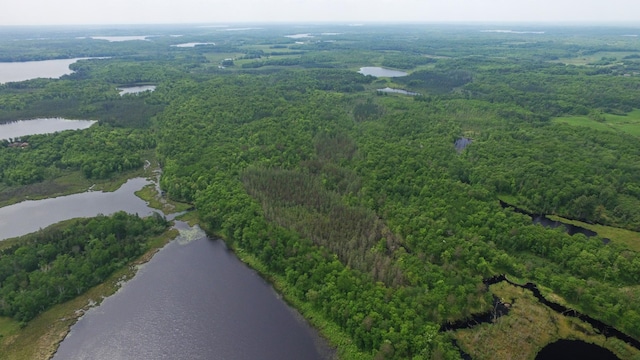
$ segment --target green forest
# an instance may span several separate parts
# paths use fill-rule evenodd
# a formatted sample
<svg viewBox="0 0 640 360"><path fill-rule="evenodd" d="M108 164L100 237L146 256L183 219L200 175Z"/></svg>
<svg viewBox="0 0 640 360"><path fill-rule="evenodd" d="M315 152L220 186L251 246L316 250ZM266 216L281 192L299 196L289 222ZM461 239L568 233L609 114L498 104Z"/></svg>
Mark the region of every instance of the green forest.
<svg viewBox="0 0 640 360"><path fill-rule="evenodd" d="M402 359L514 358L518 350L509 346L532 335L517 329L517 306L531 301L524 295L512 295L513 314L469 330L504 328L510 336L493 339L499 348L493 352L445 326L492 310L497 291L482 281L502 273L516 283L535 282L546 297L640 339L640 43L617 28L552 27L544 33L488 33L472 26L424 25L348 27L340 25L295 29L316 35L302 42L285 37L292 29L276 25L256 31L224 32L201 28L155 28L161 35L135 44L64 37L19 46L20 31L0 33L0 61L94 57L71 65L75 73L58 78L0 84L0 122L46 116L57 116L99 120L87 130L23 137L30 147L16 150L8 140L0 141L0 195L72 174L85 179L110 179L142 167L150 151L162 166L161 188L169 199L193 204L200 225L237 252L250 254L265 278L273 282L291 304L299 304L303 315L315 317L341 358ZM50 232L30 235L1 253L0 262L0 314L26 323L50 305L68 300L104 280L105 276L143 252L145 238L163 232L169 225L159 217L145 219L119 214L75 222ZM548 215L614 231L620 235L589 237L536 225L525 213ZM381 66L409 73L402 77L377 77L357 73L364 66ZM606 346L621 358L640 359L640 350L618 341ZM119 96L117 86L156 84L154 92ZM216 45L179 48L171 45L189 41L212 42ZM416 92L416 96L378 92L385 87ZM546 343L522 356L531 360ZM459 139L469 140L465 148L455 148ZM186 32L179 40L168 35L177 31ZM321 36L329 29L338 35Z"/></svg>

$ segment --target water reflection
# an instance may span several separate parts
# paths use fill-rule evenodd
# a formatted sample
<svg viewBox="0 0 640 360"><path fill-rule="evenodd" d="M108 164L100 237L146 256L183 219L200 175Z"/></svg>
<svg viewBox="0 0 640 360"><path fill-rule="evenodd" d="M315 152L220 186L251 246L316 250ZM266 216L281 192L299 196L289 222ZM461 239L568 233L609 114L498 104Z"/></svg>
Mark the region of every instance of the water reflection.
<svg viewBox="0 0 640 360"><path fill-rule="evenodd" d="M44 134L67 130L76 130L85 129L98 122L94 120L72 120L61 118L38 118L40 119L22 120L0 124L0 140L14 139L22 136L40 134Z"/></svg>
<svg viewBox="0 0 640 360"><path fill-rule="evenodd" d="M65 75L73 73L69 66L79 60L84 58L75 58L73 59L65 59L38 61L16 62L0 62L0 84L10 82L16 82L39 78L58 78Z"/></svg>
<svg viewBox="0 0 640 360"><path fill-rule="evenodd" d="M388 69L380 67L362 67L358 72L364 75L370 75L376 77L402 77L408 75L408 73L400 71Z"/></svg>
<svg viewBox="0 0 640 360"><path fill-rule="evenodd" d="M116 89L119 90L119 94L122 96L128 94L135 94L147 91L154 91L157 87L153 85L142 85L140 86L120 87Z"/></svg>
<svg viewBox="0 0 640 360"><path fill-rule="evenodd" d="M114 192L108 192L94 191L40 200L31 200L0 208L0 240L24 235L64 220L81 217L91 217L101 214L107 215L120 211L124 211L141 216L151 215L156 210L147 206L146 202L135 196L134 192L152 182L143 178L135 178L129 180Z"/></svg>
<svg viewBox="0 0 640 360"><path fill-rule="evenodd" d="M290 308L281 300L268 283L237 259L233 253L227 250L223 242L209 240L199 228L190 228L184 223L177 223L181 236L164 248L113 296L108 298L98 307L91 309L75 324L55 355L53 360L107 359L111 360L128 359L258 359L271 360L294 359L323 359L329 356L328 348L322 344L316 333Z"/></svg>

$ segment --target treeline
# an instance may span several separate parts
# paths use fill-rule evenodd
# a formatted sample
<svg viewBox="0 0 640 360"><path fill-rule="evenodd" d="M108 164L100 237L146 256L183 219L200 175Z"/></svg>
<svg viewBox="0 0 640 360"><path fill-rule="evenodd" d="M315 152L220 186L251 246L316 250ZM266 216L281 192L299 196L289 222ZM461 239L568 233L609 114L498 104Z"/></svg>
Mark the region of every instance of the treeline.
<svg viewBox="0 0 640 360"><path fill-rule="evenodd" d="M76 220L65 226L53 226L24 237L14 245L0 251L0 315L11 317L24 323L30 320L53 305L72 299L105 280L110 275L144 252L149 238L161 234L169 227L165 219L157 214L144 219L122 212L109 216L99 216L95 218Z"/></svg>
<svg viewBox="0 0 640 360"><path fill-rule="evenodd" d="M529 218L500 207L497 201L498 190L489 179L502 176L497 166L487 164L488 155L497 163L517 154L517 150L493 147L490 142L528 132L549 141L549 145L522 142L516 149L529 146L530 151L559 151L548 161L560 167L573 155L557 143L564 141L577 152L584 149L580 133L567 134L513 105L431 96L416 101L406 97L378 97L361 92L349 95L325 91L315 72L300 70L263 75L223 77L200 83L186 82L175 84L175 99L158 118L158 153L165 167L162 185L170 196L194 202L205 225L234 245L257 256L272 273L285 277L297 299L308 302L327 319L339 325L364 352L389 358L458 357L446 338L431 331L444 323L461 319L488 308L492 298L482 283L482 278L505 272L548 286L585 312L634 336L640 335L640 327L626 319L636 319L640 307L618 288L637 283L636 268L640 263L636 253L623 247L532 226ZM477 136L467 150L458 155L453 144L464 129L475 129ZM609 171L611 183L628 183L627 170L635 162L607 163L620 171ZM565 171L577 180L586 175L585 166L599 161L583 162L584 152ZM602 139L599 145L612 150L632 139ZM584 179L585 183L604 189L609 182ZM337 84L347 81L352 75L335 71ZM523 167L507 162L514 172ZM352 110L364 105L376 110Z"/></svg>

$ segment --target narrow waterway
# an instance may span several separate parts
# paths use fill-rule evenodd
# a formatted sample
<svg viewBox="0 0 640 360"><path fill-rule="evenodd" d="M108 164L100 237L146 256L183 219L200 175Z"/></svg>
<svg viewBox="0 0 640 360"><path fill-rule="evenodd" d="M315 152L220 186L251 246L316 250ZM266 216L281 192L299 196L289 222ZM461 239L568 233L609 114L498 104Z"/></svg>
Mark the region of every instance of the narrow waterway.
<svg viewBox="0 0 640 360"><path fill-rule="evenodd" d="M81 217L91 217L100 214L108 215L119 211L123 211L141 216L147 216L158 210L149 207L146 202L135 196L135 192L152 182L143 178L135 178L129 180L117 190L113 192L92 191L60 197L37 200L29 200L0 208L0 240L25 235L61 221Z"/></svg>

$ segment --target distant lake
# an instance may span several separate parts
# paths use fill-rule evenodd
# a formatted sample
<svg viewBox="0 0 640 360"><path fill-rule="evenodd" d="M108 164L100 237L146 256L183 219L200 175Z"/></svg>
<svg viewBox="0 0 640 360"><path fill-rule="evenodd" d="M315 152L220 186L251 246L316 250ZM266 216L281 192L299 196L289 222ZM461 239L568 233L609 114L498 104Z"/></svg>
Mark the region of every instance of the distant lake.
<svg viewBox="0 0 640 360"><path fill-rule="evenodd" d="M285 35L285 37L295 39L305 38L309 38L313 37L313 35L306 33L302 34L297 34L289 35Z"/></svg>
<svg viewBox="0 0 640 360"><path fill-rule="evenodd" d="M503 33L522 34L543 34L546 32L542 31L523 31L505 30L497 29L495 30L482 30L479 32L492 33Z"/></svg>
<svg viewBox="0 0 640 360"><path fill-rule="evenodd" d="M63 59L38 61L16 62L0 62L0 84L10 82L16 82L39 78L58 78L64 75L70 74L73 72L68 66L79 60L87 59L85 58L75 58L73 59Z"/></svg>
<svg viewBox="0 0 640 360"><path fill-rule="evenodd" d="M405 95L414 96L420 95L419 93L411 92L401 89L395 89L387 87L382 89L377 89L378 92L387 93L397 93Z"/></svg>
<svg viewBox="0 0 640 360"><path fill-rule="evenodd" d="M90 38L97 40L106 40L110 42L135 41L133 40L146 40L149 36L147 35L145 36L93 36Z"/></svg>
<svg viewBox="0 0 640 360"><path fill-rule="evenodd" d="M98 121L92 120L72 120L60 118L39 118L41 119L23 120L0 124L0 140L15 139L27 135L44 134L67 130L73 130L86 129Z"/></svg>
<svg viewBox="0 0 640 360"><path fill-rule="evenodd" d="M170 45L174 47L185 48L189 48L199 46L212 45L216 45L215 43L211 42L201 43L203 42L189 42L191 43L186 43L174 45Z"/></svg>
<svg viewBox="0 0 640 360"><path fill-rule="evenodd" d="M124 211L141 216L151 215L155 210L147 206L146 202L135 196L134 192L139 190L152 182L142 177L129 180L117 190L113 192L90 191L88 192L40 200L29 200L0 208L0 240L25 235L61 221L81 217L92 217L101 214L107 215L120 211Z"/></svg>
<svg viewBox="0 0 640 360"><path fill-rule="evenodd" d="M408 75L408 73L400 71L387 69L380 67L362 67L358 72L364 75L369 75L377 77L402 77Z"/></svg>
<svg viewBox="0 0 640 360"><path fill-rule="evenodd" d="M117 90L121 91L118 93L122 96L128 94L134 94L143 92L148 91L153 91L157 88L156 87L155 85L145 85L141 86L121 87L117 88Z"/></svg>

